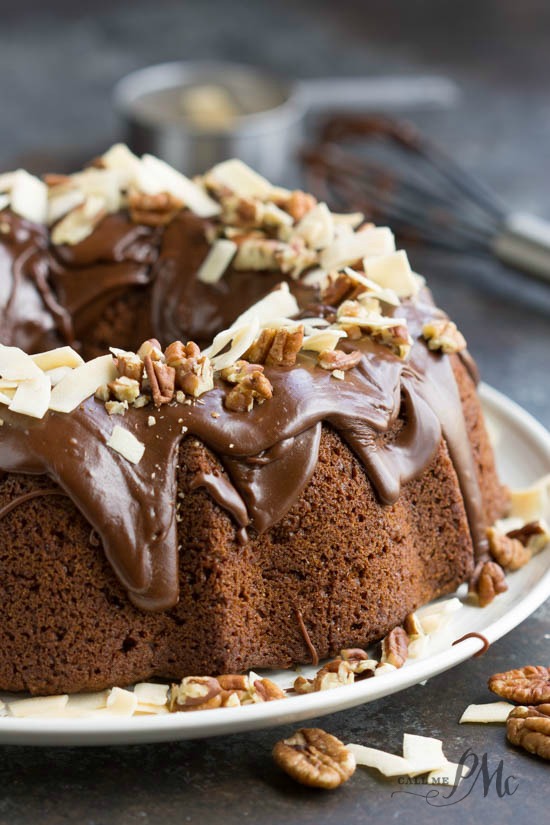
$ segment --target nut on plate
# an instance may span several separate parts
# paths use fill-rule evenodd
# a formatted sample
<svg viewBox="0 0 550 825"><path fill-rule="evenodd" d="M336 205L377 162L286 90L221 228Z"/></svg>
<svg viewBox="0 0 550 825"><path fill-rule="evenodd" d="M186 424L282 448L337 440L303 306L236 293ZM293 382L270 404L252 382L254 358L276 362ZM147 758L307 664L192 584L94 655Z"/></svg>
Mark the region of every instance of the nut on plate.
<svg viewBox="0 0 550 825"><path fill-rule="evenodd" d="M508 587L502 567L494 561L481 561L475 569L469 584L469 593L477 595L479 606L484 607L490 604L497 595L507 591Z"/></svg>
<svg viewBox="0 0 550 825"><path fill-rule="evenodd" d="M543 759L550 760L550 704L542 704L535 707L527 707L521 706L514 709L508 717L506 724L508 740L513 744L522 747L530 753L537 755Z"/></svg>
<svg viewBox="0 0 550 825"><path fill-rule="evenodd" d="M506 571L515 571L526 565L530 561L532 553L530 549L517 538L512 537L499 531L493 527L487 528L487 536L489 543L489 548L492 558Z"/></svg>
<svg viewBox="0 0 550 825"><path fill-rule="evenodd" d="M172 684L169 697L169 708L170 712L210 709L220 707L222 703L221 686L216 678L205 676L190 676L185 678L178 684Z"/></svg>
<svg viewBox="0 0 550 825"><path fill-rule="evenodd" d="M273 757L278 766L296 781L306 786L327 789L332 789L341 785L353 775L356 766L354 757L339 739L318 728L304 728L297 731L289 737L277 742L273 750Z"/></svg>
<svg viewBox="0 0 550 825"><path fill-rule="evenodd" d="M391 631L382 641L382 649L381 664L390 664L397 668L403 667L408 657L408 648L409 638L407 633L402 627L398 626Z"/></svg>
<svg viewBox="0 0 550 825"><path fill-rule="evenodd" d="M490 690L505 699L527 705L550 703L550 668L543 666L527 666L522 668L495 674L488 679L488 686Z"/></svg>

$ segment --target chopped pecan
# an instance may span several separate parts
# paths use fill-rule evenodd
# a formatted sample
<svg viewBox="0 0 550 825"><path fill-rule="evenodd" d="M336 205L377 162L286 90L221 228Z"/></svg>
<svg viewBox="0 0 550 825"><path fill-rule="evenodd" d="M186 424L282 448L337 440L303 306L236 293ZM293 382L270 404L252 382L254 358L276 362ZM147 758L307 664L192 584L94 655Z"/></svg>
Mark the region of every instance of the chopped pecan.
<svg viewBox="0 0 550 825"><path fill-rule="evenodd" d="M382 641L382 649L381 664L390 664L397 668L401 668L405 663L408 657L408 647L409 639L407 633L403 628L398 626L391 631Z"/></svg>
<svg viewBox="0 0 550 825"><path fill-rule="evenodd" d="M530 753L537 755L543 759L550 760L550 704L543 704L536 707L517 707L509 715L506 723L508 740L513 744L522 747Z"/></svg>
<svg viewBox="0 0 550 825"><path fill-rule="evenodd" d="M180 341L175 341L167 348L165 353L166 363L176 370L176 385L187 394L197 398L213 388L213 368L208 357L201 354L200 348L193 342L188 342L186 346Z"/></svg>
<svg viewBox="0 0 550 825"><path fill-rule="evenodd" d="M394 327L374 328L367 331L367 334L376 342L391 349L399 358L405 359L409 353L412 345L412 340L409 334L408 329L405 325L398 325Z"/></svg>
<svg viewBox="0 0 550 825"><path fill-rule="evenodd" d="M410 638L425 635L420 621L417 614L414 612L410 612L405 618L403 627Z"/></svg>
<svg viewBox="0 0 550 825"><path fill-rule="evenodd" d="M526 523L520 528L507 532L507 536L511 539L515 539L519 541L533 554L535 554L542 550L550 540L550 530L544 521L537 520Z"/></svg>
<svg viewBox="0 0 550 825"><path fill-rule="evenodd" d="M294 682L293 688L296 693L301 695L310 693L314 691L313 681L302 676L298 676Z"/></svg>
<svg viewBox="0 0 550 825"><path fill-rule="evenodd" d="M223 674L223 675L216 677L222 689L228 691L245 691L249 689L249 680L247 675L241 674Z"/></svg>
<svg viewBox="0 0 550 825"><path fill-rule="evenodd" d="M342 649L340 652L341 658L346 661L350 661L365 660L369 658L368 654L365 650L357 648L350 648L348 649Z"/></svg>
<svg viewBox="0 0 550 825"><path fill-rule="evenodd" d="M469 593L477 595L479 606L484 607L491 603L497 595L507 591L508 587L506 581L504 572L498 563L491 561L481 561L474 571L469 587Z"/></svg>
<svg viewBox="0 0 550 825"><path fill-rule="evenodd" d="M355 770L355 758L340 740L319 728L297 730L291 737L278 741L273 750L273 756L276 763L293 779L306 786L330 789L338 787L350 778Z"/></svg>
<svg viewBox="0 0 550 825"><path fill-rule="evenodd" d="M250 270L254 271L269 270L275 270L279 269L279 263L276 256L277 251L283 246L279 241L264 237L242 236L241 238L237 237L231 237L238 245L238 249L232 264L235 270Z"/></svg>
<svg viewBox="0 0 550 825"><path fill-rule="evenodd" d="M323 666L317 673L313 681L313 691L321 691L330 689L354 683L354 674L349 662L341 659L336 659Z"/></svg>
<svg viewBox="0 0 550 825"><path fill-rule="evenodd" d="M243 356L245 360L269 366L282 366L287 367L292 366L296 363L296 359L302 345L304 334L304 328L302 324L293 329L280 328L276 329L268 328L261 331L260 335Z"/></svg>
<svg viewBox="0 0 550 825"><path fill-rule="evenodd" d="M175 375L176 373L174 368L160 361L153 361L151 355L146 355L144 359L145 370L148 378L154 403L157 407L171 402L174 396L175 386Z"/></svg>
<svg viewBox="0 0 550 825"><path fill-rule="evenodd" d="M264 211L264 206L261 201L254 198L239 197L233 194L221 199L222 210L221 219L222 223L229 226L241 228L253 228L262 226Z"/></svg>
<svg viewBox="0 0 550 825"><path fill-rule="evenodd" d="M137 356L143 361L148 354L153 361L163 361L163 355L160 343L157 339L149 339L144 341L137 352Z"/></svg>
<svg viewBox="0 0 550 825"><path fill-rule="evenodd" d="M169 699L169 712L207 709L219 707L222 701L221 692L221 686L216 678L205 676L191 676L183 678L180 684L172 684Z"/></svg>
<svg viewBox="0 0 550 825"><path fill-rule="evenodd" d="M328 275L321 293L321 299L323 304L333 307L337 307L344 301L354 299L366 289L362 286L358 286L346 273L333 272Z"/></svg>
<svg viewBox="0 0 550 825"><path fill-rule="evenodd" d="M303 271L312 266L318 262L318 255L316 251L308 248L304 240L299 237L294 237L287 243L283 243L274 251L275 259L282 273L289 274L293 279L297 279Z"/></svg>
<svg viewBox="0 0 550 825"><path fill-rule="evenodd" d="M222 370L220 374L223 379L236 385L227 393L224 403L227 409L238 412L248 412L252 410L255 400L259 404L272 397L272 385L263 373L263 366L258 364L251 364L241 359L233 365Z"/></svg>
<svg viewBox="0 0 550 825"><path fill-rule="evenodd" d="M299 190L295 190L288 194L274 198L274 202L292 216L292 217L297 224L303 217L317 205L317 199L312 195Z"/></svg>
<svg viewBox="0 0 550 825"><path fill-rule="evenodd" d="M446 354L450 354L458 352L466 348L466 342L463 336L452 321L445 319L435 319L423 325L422 334L426 340L430 350L439 350Z"/></svg>
<svg viewBox="0 0 550 825"><path fill-rule="evenodd" d="M504 534L492 527L487 529L487 535L489 542L489 547L492 558L506 571L514 571L521 568L531 560L531 552L522 542L517 539Z"/></svg>
<svg viewBox="0 0 550 825"><path fill-rule="evenodd" d="M183 202L170 193L166 192L159 193L152 195L144 193L135 189L131 189L128 196L128 204L130 215L133 222L151 226L161 226L169 223L184 206Z"/></svg>
<svg viewBox="0 0 550 825"><path fill-rule="evenodd" d="M505 699L524 704L538 704L550 702L550 668L543 666L527 666L522 668L495 674L487 681L490 690Z"/></svg>
<svg viewBox="0 0 550 825"><path fill-rule="evenodd" d="M141 359L136 353L130 352L126 352L115 358L115 366L120 377L126 377L138 381L141 387L141 385L143 374L143 363Z"/></svg>
<svg viewBox="0 0 550 825"><path fill-rule="evenodd" d="M336 349L334 350L326 350L319 353L318 360L318 365L326 370L333 370L337 369L346 371L356 366L360 363L362 356L361 351L355 350L349 353Z"/></svg>
<svg viewBox="0 0 550 825"><path fill-rule="evenodd" d="M109 383L108 388L116 400L121 402L125 401L132 404L140 394L140 384L138 380L125 376L121 376Z"/></svg>

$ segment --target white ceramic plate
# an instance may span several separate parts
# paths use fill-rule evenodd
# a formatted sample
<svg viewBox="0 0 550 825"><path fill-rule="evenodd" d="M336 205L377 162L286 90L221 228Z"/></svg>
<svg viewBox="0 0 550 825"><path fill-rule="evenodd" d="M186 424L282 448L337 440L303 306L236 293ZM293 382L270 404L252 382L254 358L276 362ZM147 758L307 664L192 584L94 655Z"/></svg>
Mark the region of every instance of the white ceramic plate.
<svg viewBox="0 0 550 825"><path fill-rule="evenodd" d="M444 631L435 636L429 657L408 661L402 669L348 686L302 696L291 696L285 700L234 708L156 716L97 718L0 718L0 743L44 745L96 745L136 743L207 737L297 722L343 710L402 690L432 677L466 660L482 646L480 639L471 638L453 647L450 642L473 630L481 633L492 643L513 629L543 603L550 594L550 546L521 570L508 577L509 590L484 609L466 605L454 615ZM497 459L501 478L512 487L524 487L550 471L550 434L526 412L497 391L482 384L481 395L489 426L495 437ZM284 686L289 686L295 677L294 673L281 671L267 674ZM307 676L313 675L314 668L303 668L302 673Z"/></svg>

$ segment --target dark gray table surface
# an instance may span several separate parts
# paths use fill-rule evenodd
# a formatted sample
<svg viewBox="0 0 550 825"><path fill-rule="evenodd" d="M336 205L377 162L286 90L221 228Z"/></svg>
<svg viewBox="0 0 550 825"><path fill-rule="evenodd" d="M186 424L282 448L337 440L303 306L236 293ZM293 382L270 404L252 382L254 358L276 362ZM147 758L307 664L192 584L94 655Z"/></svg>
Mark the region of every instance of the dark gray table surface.
<svg viewBox="0 0 550 825"><path fill-rule="evenodd" d="M442 72L458 80L464 92L460 104L450 111L416 115L417 122L448 147L463 164L494 187L511 205L550 217L550 99L548 95L550 6L542 0L463 2L326 2L282 0L278 3L215 0L199 2L80 2L28 0L20 4L0 2L0 167L9 168L22 159L39 169L66 157L91 156L118 136L118 125L109 105L109 90L116 79L129 70L158 60L215 56L261 64L293 76L355 75L391 72ZM86 825L160 825L191 822L264 823L386 822L405 816L411 822L535 822L547 816L548 765L507 746L501 726L459 726L456 722L467 703L492 700L484 682L493 672L529 663L549 664L550 611L548 602L520 627L492 647L485 656L395 696L316 722L342 738L399 752L402 731L441 737L448 755L457 759L468 746L480 757L486 752L492 771L501 763L513 794L500 798L492 785L486 797L479 782L467 798L436 812L423 798L394 791L412 790L363 769L337 793L319 793L298 787L276 770L269 755L273 743L291 729L287 727L220 739L159 745L85 749L0 748L0 825L82 823ZM467 338L485 379L550 426L550 290L494 263L412 249L410 256L417 270L426 274L440 303L449 309Z"/></svg>

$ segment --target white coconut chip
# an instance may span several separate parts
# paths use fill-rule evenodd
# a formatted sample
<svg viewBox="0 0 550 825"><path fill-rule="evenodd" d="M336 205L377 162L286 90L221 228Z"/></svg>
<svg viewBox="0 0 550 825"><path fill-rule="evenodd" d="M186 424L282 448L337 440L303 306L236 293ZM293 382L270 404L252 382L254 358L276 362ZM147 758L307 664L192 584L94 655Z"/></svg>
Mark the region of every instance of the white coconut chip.
<svg viewBox="0 0 550 825"><path fill-rule="evenodd" d="M37 378L42 372L29 355L19 348L7 346L0 344L0 377L7 381L13 381L17 383L20 381Z"/></svg>
<svg viewBox="0 0 550 825"><path fill-rule="evenodd" d="M347 267L343 270L353 282L360 286L365 286L366 292L358 296L357 300L361 301L361 299L375 297L379 300L387 303L392 306L399 306L401 302L396 292L392 289L383 287L379 284L353 269Z"/></svg>
<svg viewBox="0 0 550 825"><path fill-rule="evenodd" d="M481 704L471 704L466 708L459 721L460 724L469 723L479 723L483 724L496 723L505 723L510 712L514 709L515 705L504 701L498 701L496 702Z"/></svg>
<svg viewBox="0 0 550 825"><path fill-rule="evenodd" d="M339 213L331 212L335 225L344 225L349 226L353 229L355 229L363 223L364 219L364 214L360 212L350 213Z"/></svg>
<svg viewBox="0 0 550 825"><path fill-rule="evenodd" d="M35 697L12 701L6 704L11 714L15 717L22 718L46 715L62 714L68 702L68 694L43 697Z"/></svg>
<svg viewBox="0 0 550 825"><path fill-rule="evenodd" d="M385 662L386 663L379 664L376 668L374 672L374 677L381 677L387 675L396 671L397 669L395 666L389 663Z"/></svg>
<svg viewBox="0 0 550 825"><path fill-rule="evenodd" d="M43 371L47 371L62 367L76 368L84 364L82 357L70 346L65 346L29 356L37 366Z"/></svg>
<svg viewBox="0 0 550 825"><path fill-rule="evenodd" d="M315 351L317 352L330 351L335 349L340 339L347 336L344 330L330 329L315 332L303 338L302 349L308 351Z"/></svg>
<svg viewBox="0 0 550 825"><path fill-rule="evenodd" d="M118 425L115 426L111 435L107 441L107 446L120 454L127 460L134 464L138 464L143 456L145 449L145 445L137 439L135 435L128 430Z"/></svg>
<svg viewBox="0 0 550 825"><path fill-rule="evenodd" d="M445 766L447 760L443 753L442 744L441 740L434 738L405 733L403 737L403 756L409 764L408 776L413 776L420 775L430 771L437 770Z"/></svg>
<svg viewBox="0 0 550 825"><path fill-rule="evenodd" d="M47 186L38 178L21 169L16 171L11 186L11 208L13 212L30 221L41 224L45 224L47 220L48 192Z"/></svg>
<svg viewBox="0 0 550 825"><path fill-rule="evenodd" d="M71 211L83 204L85 197L84 193L76 188L72 189L64 189L57 194L55 191L57 186L50 190L48 202L47 223L51 226Z"/></svg>
<svg viewBox="0 0 550 825"><path fill-rule="evenodd" d="M388 227L376 227L366 229L358 232L340 235L322 252L320 262L321 268L327 271L340 269L356 261L368 257L388 254L395 250L395 242L393 234Z"/></svg>
<svg viewBox="0 0 550 825"><path fill-rule="evenodd" d="M121 716L127 717L132 716L136 709L138 702L134 692L115 687L110 690L106 705L106 709L110 715Z"/></svg>
<svg viewBox="0 0 550 825"><path fill-rule="evenodd" d="M213 167L208 174L241 198L258 198L266 201L271 195L273 188L269 181L238 159L229 159Z"/></svg>
<svg viewBox="0 0 550 825"><path fill-rule="evenodd" d="M326 204L327 203L318 203L315 207L308 212L300 221L295 228L293 234L303 239L308 247L315 250L321 250L327 247L333 242L335 233L333 217Z"/></svg>
<svg viewBox="0 0 550 825"><path fill-rule="evenodd" d="M299 312L299 308L295 297L291 294L287 282L282 282L279 287L254 304L237 318L233 325L235 327L251 321L256 318L261 325L272 319L283 317L291 317Z"/></svg>
<svg viewBox="0 0 550 825"><path fill-rule="evenodd" d="M81 403L94 394L99 386L109 383L115 379L117 374L115 365L111 355L104 355L91 360L76 368L53 388L51 394L50 409L58 412L69 413L78 407Z"/></svg>
<svg viewBox="0 0 550 825"><path fill-rule="evenodd" d="M82 204L68 212L54 227L51 234L51 240L53 244L58 245L66 244L75 245L86 239L92 232L107 212L105 198L93 194L86 197Z"/></svg>
<svg viewBox="0 0 550 825"><path fill-rule="evenodd" d="M365 258L363 262L367 277L384 288L393 290L399 298L405 298L417 295L419 288L419 284L410 267L407 255L404 249L393 253L372 258Z"/></svg>
<svg viewBox="0 0 550 825"><path fill-rule="evenodd" d="M447 762L444 767L430 772L427 778L427 783L447 787L455 787L459 785L462 780L468 776L470 771L468 767L459 763Z"/></svg>
<svg viewBox="0 0 550 825"><path fill-rule="evenodd" d="M523 489L511 490L511 506L510 515L521 518L524 522L528 522L542 518L550 519L550 473L540 479L530 486Z"/></svg>
<svg viewBox="0 0 550 825"><path fill-rule="evenodd" d="M0 174L0 193L10 193L16 177L16 173L17 172L13 171Z"/></svg>
<svg viewBox="0 0 550 825"><path fill-rule="evenodd" d="M416 615L425 634L431 634L440 631L448 622L452 615L463 608L463 602L454 596L453 598L437 603L425 606L417 611Z"/></svg>
<svg viewBox="0 0 550 825"><path fill-rule="evenodd" d="M198 271L196 276L199 281L210 284L217 283L222 277L238 249L237 244L230 240L226 239L218 239L213 244Z"/></svg>
<svg viewBox="0 0 550 825"><path fill-rule="evenodd" d="M10 206L10 196L7 194L1 193L0 196L0 212Z"/></svg>
<svg viewBox="0 0 550 825"><path fill-rule="evenodd" d="M139 174L144 172L148 182L148 194L155 194L168 192L181 201L194 213L200 217L206 218L218 215L221 210L220 205L209 196L206 191L188 178L163 161L151 155L147 154L142 157ZM137 182L138 186L141 179L140 177ZM150 191L152 186L155 191Z"/></svg>
<svg viewBox="0 0 550 825"><path fill-rule="evenodd" d="M102 155L101 159L105 167L115 173L118 178L120 189L127 189L131 183L135 180L139 172L141 161L125 144L119 143L113 145L113 146Z"/></svg>
<svg viewBox="0 0 550 825"><path fill-rule="evenodd" d="M92 195L104 198L106 211L113 214L121 208L121 193L119 179L117 175L114 171L107 169L100 169L91 167L71 176L71 181L75 184L76 188L80 191L87 197Z"/></svg>
<svg viewBox="0 0 550 825"><path fill-rule="evenodd" d="M408 647L408 658L412 659L425 657L429 653L432 644L430 635L426 634L427 635L420 635L410 641Z"/></svg>
<svg viewBox="0 0 550 825"><path fill-rule="evenodd" d="M315 287L320 286L324 284L326 280L328 275L327 271L321 268L314 268L305 273L300 279L301 283L307 286Z"/></svg>
<svg viewBox="0 0 550 825"><path fill-rule="evenodd" d="M39 419L43 418L49 407L51 395L51 383L49 378L45 373L40 372L39 376L19 383L9 407L12 412L27 415L31 417Z"/></svg>
<svg viewBox="0 0 550 825"><path fill-rule="evenodd" d="M352 743L345 746L354 757L357 765L376 768L385 776L390 777L407 775L410 767L408 761L402 756L395 755L381 750Z"/></svg>
<svg viewBox="0 0 550 825"><path fill-rule="evenodd" d="M212 346L204 352L210 359L213 366L214 370L218 371L233 364L240 359L258 337L260 326L257 318L248 321L237 327L233 327L229 330L222 332L215 336ZM224 352L220 352L229 344L229 349Z"/></svg>
<svg viewBox="0 0 550 825"><path fill-rule="evenodd" d="M134 693L137 698L138 704L142 705L163 706L167 704L169 686L164 684L150 683L137 683L134 688Z"/></svg>

